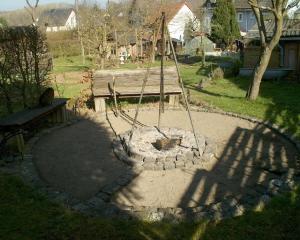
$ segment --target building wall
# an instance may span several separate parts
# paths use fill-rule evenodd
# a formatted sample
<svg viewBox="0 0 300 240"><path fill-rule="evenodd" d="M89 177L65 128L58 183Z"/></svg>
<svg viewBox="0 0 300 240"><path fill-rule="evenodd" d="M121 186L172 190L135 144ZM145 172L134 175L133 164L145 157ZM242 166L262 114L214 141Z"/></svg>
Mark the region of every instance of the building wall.
<svg viewBox="0 0 300 240"><path fill-rule="evenodd" d="M240 31L244 32L248 32L249 30L253 28L253 27L256 23L256 19L252 11L250 10L237 10L236 16L237 18L237 22L238 22L240 27Z"/></svg>
<svg viewBox="0 0 300 240"><path fill-rule="evenodd" d="M181 41L184 41L184 35L186 28L190 21L194 19L195 16L191 10L185 5L178 11L178 12L174 17L169 23L168 26L170 33L171 37Z"/></svg>
<svg viewBox="0 0 300 240"><path fill-rule="evenodd" d="M244 62L243 67L248 68L254 68L257 64L259 60L260 52L260 47L246 47L244 51ZM275 49L272 54L272 55L268 68L279 68L280 66L280 53L279 49Z"/></svg>
<svg viewBox="0 0 300 240"><path fill-rule="evenodd" d="M299 81L300 83L300 40L296 41L287 41L281 44L284 48L284 67L293 69L294 70L292 74L290 75L290 79Z"/></svg>
<svg viewBox="0 0 300 240"><path fill-rule="evenodd" d="M72 11L66 22L66 25L65 23L66 28L72 30L70 29L75 29L77 27L77 23L75 11Z"/></svg>

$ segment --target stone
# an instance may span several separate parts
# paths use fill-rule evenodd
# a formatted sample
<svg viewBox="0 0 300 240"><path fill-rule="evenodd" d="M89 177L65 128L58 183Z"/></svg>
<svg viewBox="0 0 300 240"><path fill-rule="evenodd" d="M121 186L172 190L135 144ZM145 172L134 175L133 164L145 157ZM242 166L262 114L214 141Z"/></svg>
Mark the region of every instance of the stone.
<svg viewBox="0 0 300 240"><path fill-rule="evenodd" d="M147 219L144 219L150 222L157 222L162 221L164 217L164 213L160 211L154 210L155 211L150 211L147 217Z"/></svg>
<svg viewBox="0 0 300 240"><path fill-rule="evenodd" d="M158 161L156 162L161 162L162 163L166 161L166 157L162 156L159 156L156 160Z"/></svg>
<svg viewBox="0 0 300 240"><path fill-rule="evenodd" d="M97 197L101 198L104 202L109 202L110 200L110 195L103 192L100 192L96 194L96 198Z"/></svg>
<svg viewBox="0 0 300 240"><path fill-rule="evenodd" d="M108 185L105 186L101 191L110 195L111 195L115 192L119 190L121 188L119 184L117 182L113 182L115 183L112 183Z"/></svg>
<svg viewBox="0 0 300 240"><path fill-rule="evenodd" d="M84 212L88 210L89 208L90 207L85 204L81 203L78 204L73 206L73 208L75 211Z"/></svg>
<svg viewBox="0 0 300 240"><path fill-rule="evenodd" d="M205 162L209 162L213 160L214 156L214 154L212 153L206 153L206 152L202 155L201 159Z"/></svg>
<svg viewBox="0 0 300 240"><path fill-rule="evenodd" d="M199 158L201 155L198 149L193 149L194 157Z"/></svg>
<svg viewBox="0 0 300 240"><path fill-rule="evenodd" d="M192 168L194 166L194 162L192 161L186 161L185 163L185 167L188 168Z"/></svg>
<svg viewBox="0 0 300 240"><path fill-rule="evenodd" d="M184 168L185 166L185 162L183 161L176 161L175 163L175 167L178 168Z"/></svg>
<svg viewBox="0 0 300 240"><path fill-rule="evenodd" d="M234 210L232 216L236 217L238 216L242 216L245 212L246 210L244 206L240 205L236 205L234 208Z"/></svg>
<svg viewBox="0 0 300 240"><path fill-rule="evenodd" d="M156 162L156 158L149 156L150 157L145 157L144 159L144 163L155 163Z"/></svg>
<svg viewBox="0 0 300 240"><path fill-rule="evenodd" d="M120 186L124 186L128 185L128 184L131 180L131 178L126 177L122 177L120 178L116 181Z"/></svg>
<svg viewBox="0 0 300 240"><path fill-rule="evenodd" d="M283 185L283 181L279 179L273 179L269 182L269 186L273 186L280 187Z"/></svg>
<svg viewBox="0 0 300 240"><path fill-rule="evenodd" d="M168 156L165 158L165 163L172 162L176 161L176 157Z"/></svg>
<svg viewBox="0 0 300 240"><path fill-rule="evenodd" d="M90 201L89 199L87 203L93 207L97 208L101 207L105 207L106 204L104 200L99 197L94 197L90 199Z"/></svg>
<svg viewBox="0 0 300 240"><path fill-rule="evenodd" d="M143 166L145 170L147 170L154 171L156 167L156 163L154 162L145 162Z"/></svg>
<svg viewBox="0 0 300 240"><path fill-rule="evenodd" d="M164 169L167 170L175 169L175 163L173 162L165 162L164 165Z"/></svg>
<svg viewBox="0 0 300 240"><path fill-rule="evenodd" d="M269 195L265 194L261 196L258 202L255 207L256 210L261 210L271 201L271 197Z"/></svg>
<svg viewBox="0 0 300 240"><path fill-rule="evenodd" d="M193 162L195 166L196 165L202 165L203 164L203 160L200 158L194 158Z"/></svg>
<svg viewBox="0 0 300 240"><path fill-rule="evenodd" d="M154 167L155 172L156 171L159 171L164 170L164 164L161 162L157 162Z"/></svg>
<svg viewBox="0 0 300 240"><path fill-rule="evenodd" d="M130 153L130 158L133 159L138 162L143 162L144 160L144 156L140 155L136 153Z"/></svg>
<svg viewBox="0 0 300 240"><path fill-rule="evenodd" d="M176 157L176 161L180 161L184 162L186 158L184 155L177 155Z"/></svg>

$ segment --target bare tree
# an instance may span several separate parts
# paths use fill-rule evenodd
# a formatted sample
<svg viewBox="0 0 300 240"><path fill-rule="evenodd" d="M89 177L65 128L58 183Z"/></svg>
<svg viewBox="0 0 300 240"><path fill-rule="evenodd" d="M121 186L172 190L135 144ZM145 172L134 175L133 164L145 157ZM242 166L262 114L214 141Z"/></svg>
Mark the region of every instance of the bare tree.
<svg viewBox="0 0 300 240"><path fill-rule="evenodd" d="M249 100L256 100L259 94L260 86L262 78L268 66L271 56L273 49L277 46L279 41L282 34L283 26L284 19L290 9L293 8L299 4L300 0L291 0L293 1L285 0L269 0L268 5L263 5L260 0L247 0L252 9L255 15L257 22L261 45L261 52L259 62L256 67L254 71L254 77L249 87L246 97ZM272 35L268 38L264 18L264 12L268 12L272 14L274 18L275 23L275 27Z"/></svg>
<svg viewBox="0 0 300 240"><path fill-rule="evenodd" d="M85 64L85 50L83 40L83 35L82 37L83 32L81 30L82 25L81 24L81 18L79 10L79 5L78 0L75 0L76 19L77 23L77 31L80 44L81 48L82 63Z"/></svg>
<svg viewBox="0 0 300 240"><path fill-rule="evenodd" d="M28 0L26 0L26 2L28 6L26 7L25 8L30 15L32 20L32 23L35 27L37 24L38 19L37 16L37 10L36 12L39 2L39 0L35 0L35 3L33 4Z"/></svg>

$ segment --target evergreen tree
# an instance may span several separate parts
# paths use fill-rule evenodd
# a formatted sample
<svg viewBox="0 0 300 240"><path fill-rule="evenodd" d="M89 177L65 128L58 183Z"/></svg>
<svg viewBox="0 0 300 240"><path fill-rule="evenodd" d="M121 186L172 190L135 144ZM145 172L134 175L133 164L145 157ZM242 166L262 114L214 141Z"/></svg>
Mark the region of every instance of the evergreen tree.
<svg viewBox="0 0 300 240"><path fill-rule="evenodd" d="M214 8L212 20L212 31L211 36L214 42L225 43L227 47L230 43L231 43L236 39L240 37L240 32L236 17L236 13L235 9L231 0L218 0L215 8Z"/></svg>

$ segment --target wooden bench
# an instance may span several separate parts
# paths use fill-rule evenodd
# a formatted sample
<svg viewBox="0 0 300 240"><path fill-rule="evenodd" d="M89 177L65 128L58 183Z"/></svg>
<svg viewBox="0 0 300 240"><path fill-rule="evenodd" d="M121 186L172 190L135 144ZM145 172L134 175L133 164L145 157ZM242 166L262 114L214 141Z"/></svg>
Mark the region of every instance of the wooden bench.
<svg viewBox="0 0 300 240"><path fill-rule="evenodd" d="M56 123L65 122L67 119L66 104L68 99L59 98L61 99L55 99L51 105L43 107L36 107L31 109L27 109L13 114L5 118L0 120L0 131L4 136L6 132L7 133L14 133L8 135L12 136L10 142L15 145L18 151L22 153L24 152L24 146L23 130L27 129L29 125L33 125L37 122L47 117L52 123Z"/></svg>
<svg viewBox="0 0 300 240"><path fill-rule="evenodd" d="M96 112L105 112L106 110L105 99L112 97L114 95L113 90L114 88L116 97L121 98L139 97L141 93L141 90L143 82L147 73L147 69L138 69L136 70L106 70L96 71L93 73L92 80L93 85L92 88L94 98L95 108ZM164 94L169 97L169 105L173 106L177 106L179 103L179 96L183 93L179 83L176 67L166 67L164 70ZM160 68L158 67L156 68L150 68L149 72L149 76L147 82L144 92L144 96L160 96ZM115 82L115 85L112 84Z"/></svg>

